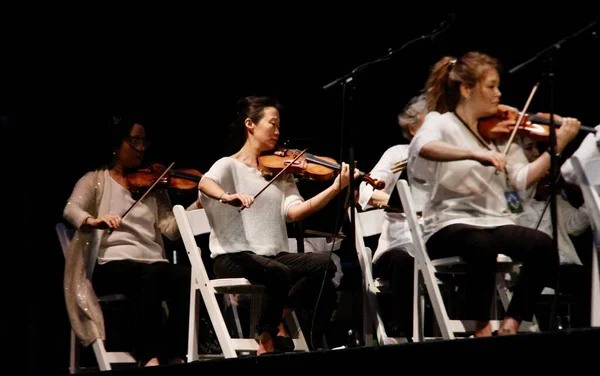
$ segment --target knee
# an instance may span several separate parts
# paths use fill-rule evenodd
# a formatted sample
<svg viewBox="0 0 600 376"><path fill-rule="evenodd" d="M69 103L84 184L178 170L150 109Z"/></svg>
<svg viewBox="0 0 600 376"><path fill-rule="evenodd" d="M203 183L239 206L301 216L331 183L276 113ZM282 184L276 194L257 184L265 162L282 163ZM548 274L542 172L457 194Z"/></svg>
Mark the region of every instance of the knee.
<svg viewBox="0 0 600 376"><path fill-rule="evenodd" d="M559 255L558 250L554 248L552 238L548 235L539 231L538 230L533 240L535 245L530 252L530 260L534 261L538 264L542 264L546 268L548 268L554 271L558 272L559 260Z"/></svg>
<svg viewBox="0 0 600 376"><path fill-rule="evenodd" d="M292 274L290 269L286 266L282 265L277 265L279 266L267 268L266 271L268 278L267 279L274 288L281 289L289 289L292 283Z"/></svg>
<svg viewBox="0 0 600 376"><path fill-rule="evenodd" d="M390 264L393 266L394 270L401 271L411 271L414 266L414 259L408 252L403 249L399 250L393 250L390 259Z"/></svg>

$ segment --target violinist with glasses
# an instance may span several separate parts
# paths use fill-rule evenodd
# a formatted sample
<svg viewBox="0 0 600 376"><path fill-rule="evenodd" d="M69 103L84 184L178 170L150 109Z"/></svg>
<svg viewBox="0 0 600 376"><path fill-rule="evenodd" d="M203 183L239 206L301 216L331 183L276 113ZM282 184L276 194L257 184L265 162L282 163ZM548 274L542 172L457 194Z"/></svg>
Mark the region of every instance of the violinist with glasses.
<svg viewBox="0 0 600 376"><path fill-rule="evenodd" d="M480 128L480 119L496 115L500 109L500 63L494 58L479 52L469 52L460 58L444 57L433 66L426 84L429 110L442 114L426 120L412 141L409 151L408 172L409 179L428 179L431 186L430 198L423 208L424 238L431 259L460 256L466 261L466 319L477 320L475 337L483 336L516 334L523 320L532 321L536 301L544 287L556 287L559 258L553 247L551 238L543 232L515 224L515 215L522 211L522 201L517 193L530 187L542 178L550 168L550 155L546 151L530 163L520 146L505 139L493 139ZM493 333L490 322L491 306L494 295L496 276L496 262L498 254L504 254L522 265L509 307L497 333ZM561 127L556 130L556 148L559 153L578 134L580 122L573 118L563 118ZM434 174L423 175L423 162L434 162ZM515 119L501 121L500 126L515 125Z"/></svg>
<svg viewBox="0 0 600 376"><path fill-rule="evenodd" d="M87 345L104 336L104 324L96 295L123 294L132 300L135 306L134 343L134 354L139 366L155 366L161 363L185 363L188 326L191 269L189 265L173 264L166 257L163 236L173 241L180 237L173 213L168 191L164 189L147 190L144 197L137 198L139 185L133 181L139 181L138 169L142 164L147 146L147 122L137 117L113 117L109 124L111 141L107 148L108 164L88 172L77 181L64 209L64 218L77 230L72 240L67 255L65 270L65 297L71 325L82 342ZM168 319L163 323L163 301L168 305ZM187 210L199 208L199 203L196 199Z"/></svg>
<svg viewBox="0 0 600 376"><path fill-rule="evenodd" d="M257 355L293 350L293 344L282 321L295 308L305 308L314 319L308 343L311 349L322 347L321 338L330 319L337 302L337 294L332 279L336 272L336 265L327 253L290 253L286 222L299 221L316 213L339 194L349 183L349 167L345 162L331 185L315 196L306 200L300 195L293 175L282 169L274 177L261 171L261 157L277 149L281 123L280 104L274 98L252 96L239 99L236 118L230 129L239 148L234 154L225 156L216 161L204 175L199 184L201 202L206 211L211 228L209 242L215 275L220 278L246 278L252 282L266 286L258 323L259 344ZM290 157L287 164L296 171L306 169L307 161ZM360 174L355 169L355 179Z"/></svg>

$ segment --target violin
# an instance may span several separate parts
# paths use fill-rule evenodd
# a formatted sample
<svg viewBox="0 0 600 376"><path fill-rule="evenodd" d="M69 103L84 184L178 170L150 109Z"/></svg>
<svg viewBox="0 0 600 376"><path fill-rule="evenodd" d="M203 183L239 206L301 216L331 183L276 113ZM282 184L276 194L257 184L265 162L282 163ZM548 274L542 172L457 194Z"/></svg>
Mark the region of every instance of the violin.
<svg viewBox="0 0 600 376"><path fill-rule="evenodd" d="M258 157L258 169L265 175L270 175L277 174L285 169L289 172L300 175L306 179L320 181L326 181L335 177L337 172L341 169L341 165L334 159L329 157L316 156L305 152L299 157L298 161L307 161L307 167L303 168L298 165L289 166L289 160L296 158L300 154L300 150L280 148L276 150L271 154L262 155ZM372 178L370 175L358 170L360 179L380 190L385 188L385 182Z"/></svg>
<svg viewBox="0 0 600 376"><path fill-rule="evenodd" d="M149 166L139 169L126 175L126 178L130 192L134 195L138 195L147 190L156 183L156 189L168 189L178 194L183 194L197 189L199 182L203 175L200 171L190 168L171 169L169 170L163 165L158 163L154 163ZM167 173L163 175L166 170Z"/></svg>
<svg viewBox="0 0 600 376"><path fill-rule="evenodd" d="M126 178L131 195L137 198L136 200L121 217L122 219L141 201L156 187L164 189L171 189L178 193L185 193L197 188L199 182L203 175L200 171L188 168L175 170L171 170L175 163L173 161L166 169L162 164L154 163L149 166L127 174ZM113 232L113 227L106 230L109 234Z"/></svg>
<svg viewBox="0 0 600 376"><path fill-rule="evenodd" d="M550 114L546 113L531 114L527 113L524 114L511 107L504 105L499 105L497 113L491 116L479 119L478 130L481 135L489 142L495 140L503 140L510 137L514 129L514 125L503 126L498 124L504 121L511 120L517 121L522 116L523 118L516 132L516 135L529 137L536 141L545 142L549 141L550 124L551 126ZM580 129L587 132L593 132L597 131L593 127L581 126ZM555 127L560 127L561 123L560 116L555 115L554 124Z"/></svg>

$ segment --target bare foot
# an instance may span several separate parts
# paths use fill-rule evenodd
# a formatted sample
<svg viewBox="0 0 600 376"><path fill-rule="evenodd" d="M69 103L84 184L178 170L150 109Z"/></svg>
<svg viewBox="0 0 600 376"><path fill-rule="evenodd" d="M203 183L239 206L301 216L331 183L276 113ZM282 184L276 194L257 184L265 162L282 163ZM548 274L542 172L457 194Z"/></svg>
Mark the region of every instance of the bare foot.
<svg viewBox="0 0 600 376"><path fill-rule="evenodd" d="M476 324L476 329L474 335L474 337L487 337L492 335L492 327L490 322L488 321L477 321Z"/></svg>
<svg viewBox="0 0 600 376"><path fill-rule="evenodd" d="M145 367L157 366L159 365L159 361L158 358L154 357L156 358L152 358L144 365L142 366Z"/></svg>
<svg viewBox="0 0 600 376"><path fill-rule="evenodd" d="M517 334L520 324L516 319L510 317L506 317L498 330L498 335L512 335Z"/></svg>
<svg viewBox="0 0 600 376"><path fill-rule="evenodd" d="M287 332L283 323L280 323L278 327L278 332L277 336L285 337L289 337L290 336Z"/></svg>
<svg viewBox="0 0 600 376"><path fill-rule="evenodd" d="M184 359L180 358L181 357L177 357L172 359L169 361L169 364L181 364L185 363Z"/></svg>
<svg viewBox="0 0 600 376"><path fill-rule="evenodd" d="M268 332L262 332L259 336L259 342L258 346L257 355L262 355L263 353L274 352L274 349L273 340L271 336Z"/></svg>

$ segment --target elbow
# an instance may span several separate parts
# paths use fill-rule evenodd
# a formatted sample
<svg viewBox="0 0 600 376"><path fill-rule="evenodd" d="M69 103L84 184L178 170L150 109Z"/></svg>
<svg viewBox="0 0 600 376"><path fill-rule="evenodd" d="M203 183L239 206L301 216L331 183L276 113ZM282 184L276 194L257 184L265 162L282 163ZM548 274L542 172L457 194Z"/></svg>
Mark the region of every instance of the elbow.
<svg viewBox="0 0 600 376"><path fill-rule="evenodd" d="M285 218L290 222L297 222L303 220L306 216L300 209L300 205L294 205L290 207L289 207L285 214Z"/></svg>
<svg viewBox="0 0 600 376"><path fill-rule="evenodd" d="M204 193L206 187L206 183L203 179L199 182L198 186L198 190L203 193Z"/></svg>

